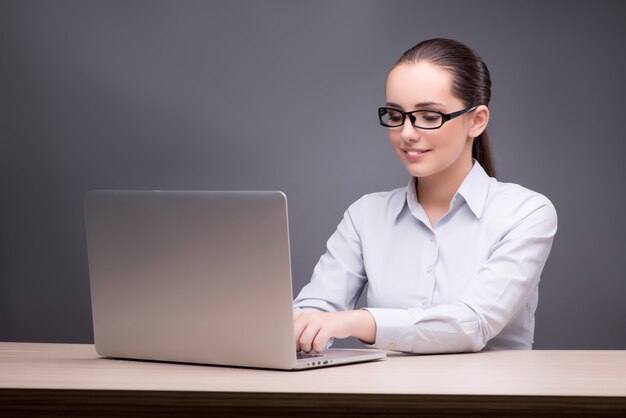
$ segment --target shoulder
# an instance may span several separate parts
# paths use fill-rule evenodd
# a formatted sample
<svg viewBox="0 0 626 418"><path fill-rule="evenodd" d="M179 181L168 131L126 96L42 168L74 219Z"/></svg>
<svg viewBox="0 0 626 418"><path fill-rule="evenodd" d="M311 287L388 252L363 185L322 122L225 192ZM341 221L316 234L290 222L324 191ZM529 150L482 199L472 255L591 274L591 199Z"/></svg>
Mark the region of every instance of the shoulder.
<svg viewBox="0 0 626 418"><path fill-rule="evenodd" d="M490 185L485 208L488 215L494 215L499 219L508 218L510 222L516 223L522 221L530 216L543 218L546 221L556 224L557 218L556 208L549 198L542 194L517 184L498 181L492 177Z"/></svg>
<svg viewBox="0 0 626 418"><path fill-rule="evenodd" d="M371 193L362 196L348 207L344 214L343 224L351 225L362 237L372 234L378 235L379 233L387 230L395 221L398 215L402 210L406 201L406 187L387 191Z"/></svg>
<svg viewBox="0 0 626 418"><path fill-rule="evenodd" d="M366 194L350 205L348 212L356 214L363 214L363 212L379 214L381 212L399 212L402 208L406 200L406 187L402 187L393 190Z"/></svg>
<svg viewBox="0 0 626 418"><path fill-rule="evenodd" d="M344 214L344 220L353 224L358 230L376 228L383 228L391 222L394 222L396 218L403 208L406 201L406 187L387 191L371 193L364 195L350 205Z"/></svg>
<svg viewBox="0 0 626 418"><path fill-rule="evenodd" d="M500 182L495 179L491 179L488 197L488 203L499 205L512 208L518 208L521 206L532 208L537 208L543 206L549 206L554 208L553 203L544 195L520 185L513 183Z"/></svg>

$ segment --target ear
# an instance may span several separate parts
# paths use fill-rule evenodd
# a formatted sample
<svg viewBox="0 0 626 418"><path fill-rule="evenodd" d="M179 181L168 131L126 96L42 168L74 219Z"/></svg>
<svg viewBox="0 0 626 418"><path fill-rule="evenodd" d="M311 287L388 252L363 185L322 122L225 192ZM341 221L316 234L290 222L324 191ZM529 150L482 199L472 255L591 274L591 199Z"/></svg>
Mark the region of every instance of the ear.
<svg viewBox="0 0 626 418"><path fill-rule="evenodd" d="M490 115L488 107L484 105L480 105L472 112L472 116L469 133L469 136L473 138L477 137L486 129L489 119L489 115Z"/></svg>

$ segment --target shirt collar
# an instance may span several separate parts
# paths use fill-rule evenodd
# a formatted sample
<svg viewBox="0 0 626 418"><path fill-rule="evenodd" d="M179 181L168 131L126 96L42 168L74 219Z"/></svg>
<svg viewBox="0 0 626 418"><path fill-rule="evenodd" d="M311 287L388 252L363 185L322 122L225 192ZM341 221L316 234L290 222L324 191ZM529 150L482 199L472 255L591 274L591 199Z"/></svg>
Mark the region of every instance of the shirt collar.
<svg viewBox="0 0 626 418"><path fill-rule="evenodd" d="M474 159L474 165L462 183L458 190L456 195L462 196L476 217L479 220L483 212L489 189L491 179L480 164Z"/></svg>
<svg viewBox="0 0 626 418"><path fill-rule="evenodd" d="M470 209L479 220L481 217L486 201L491 179L477 160L475 160L472 168L460 186L452 201L453 206L460 196L464 199ZM396 216L400 214L406 203L410 211L413 213L421 207L417 199L415 184L416 178L412 176L402 197L406 197L399 202L396 208Z"/></svg>

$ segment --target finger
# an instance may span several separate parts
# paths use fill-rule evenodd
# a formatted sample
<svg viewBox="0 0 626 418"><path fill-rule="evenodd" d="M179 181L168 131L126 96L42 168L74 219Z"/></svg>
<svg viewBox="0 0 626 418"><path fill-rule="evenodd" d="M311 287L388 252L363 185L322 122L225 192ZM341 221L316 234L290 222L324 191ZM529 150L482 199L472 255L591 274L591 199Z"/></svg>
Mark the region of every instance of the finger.
<svg viewBox="0 0 626 418"><path fill-rule="evenodd" d="M317 323L313 322L307 322L305 327L299 338L297 345L301 351L310 352L312 349L313 342L320 329L320 327Z"/></svg>
<svg viewBox="0 0 626 418"><path fill-rule="evenodd" d="M332 335L329 334L327 330L322 328L316 335L312 345L312 349L317 353L321 353L327 348L327 344Z"/></svg>
<svg viewBox="0 0 626 418"><path fill-rule="evenodd" d="M295 340L296 348L297 351L301 350L300 346L299 345L299 341L303 332L307 325L306 321L304 320L303 320L302 316L298 316L298 318L294 319L294 336Z"/></svg>

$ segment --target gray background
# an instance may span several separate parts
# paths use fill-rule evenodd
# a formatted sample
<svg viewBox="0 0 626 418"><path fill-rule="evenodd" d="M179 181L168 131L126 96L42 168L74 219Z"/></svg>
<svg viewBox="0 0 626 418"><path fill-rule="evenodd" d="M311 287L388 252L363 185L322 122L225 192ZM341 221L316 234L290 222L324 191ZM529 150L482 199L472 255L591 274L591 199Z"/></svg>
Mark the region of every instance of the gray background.
<svg viewBox="0 0 626 418"><path fill-rule="evenodd" d="M280 189L289 197L295 292L309 280L313 267L347 206L363 194L404 186L409 178L389 147L385 130L377 124L375 108L383 103L385 74L397 56L420 40L437 36L456 38L476 49L489 65L493 80L492 118L489 129L494 145L499 180L518 183L549 196L559 213L559 231L541 281L535 348L626 349L626 283L624 275L625 140L624 109L626 62L624 51L626 3L618 1L468 1L0 1L0 94L1 126L0 159L0 341L92 342L92 334L82 201L85 190L94 189Z"/></svg>

